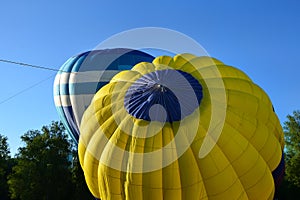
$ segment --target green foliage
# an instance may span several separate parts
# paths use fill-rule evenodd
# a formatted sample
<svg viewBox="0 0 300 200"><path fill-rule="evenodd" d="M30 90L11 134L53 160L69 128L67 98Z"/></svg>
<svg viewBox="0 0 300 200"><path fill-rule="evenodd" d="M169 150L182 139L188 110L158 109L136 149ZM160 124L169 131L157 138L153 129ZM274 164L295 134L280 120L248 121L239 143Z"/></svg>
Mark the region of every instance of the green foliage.
<svg viewBox="0 0 300 200"><path fill-rule="evenodd" d="M277 191L277 196L279 200L290 200L299 199L300 193L300 192L299 188L298 188L288 181L286 176L281 184L279 191Z"/></svg>
<svg viewBox="0 0 300 200"><path fill-rule="evenodd" d="M299 189L300 189L300 111L295 111L294 110L293 115L289 115L287 116L288 120L284 124L284 129L286 145L286 153L285 157L286 165L286 177L289 182Z"/></svg>
<svg viewBox="0 0 300 200"><path fill-rule="evenodd" d="M5 200L9 199L8 186L7 182L7 178L11 170L11 167L12 161L10 157L10 153L7 141L7 137L0 135L0 198L1 200Z"/></svg>
<svg viewBox="0 0 300 200"><path fill-rule="evenodd" d="M73 199L82 200L89 200L89 199L93 200L95 199L90 192L86 184L83 171L80 165L79 159L77 151L73 151L73 160L72 175L72 179L74 187L73 191L74 195Z"/></svg>
<svg viewBox="0 0 300 200"><path fill-rule="evenodd" d="M0 159L2 159L6 160L10 158L10 152L7 141L7 137L6 137L2 135L0 135Z"/></svg>
<svg viewBox="0 0 300 200"><path fill-rule="evenodd" d="M58 122L52 122L51 125L42 127L41 131L37 130L31 130L24 134L21 138L25 145L24 147L19 148L18 154L16 156L16 164L13 168L13 171L9 178L8 182L12 200L13 199L28 200L42 200L79 199L75 196L80 196L78 192L74 192L76 187L75 183L79 180L74 180L72 160L72 147L65 132L65 130L62 124Z"/></svg>

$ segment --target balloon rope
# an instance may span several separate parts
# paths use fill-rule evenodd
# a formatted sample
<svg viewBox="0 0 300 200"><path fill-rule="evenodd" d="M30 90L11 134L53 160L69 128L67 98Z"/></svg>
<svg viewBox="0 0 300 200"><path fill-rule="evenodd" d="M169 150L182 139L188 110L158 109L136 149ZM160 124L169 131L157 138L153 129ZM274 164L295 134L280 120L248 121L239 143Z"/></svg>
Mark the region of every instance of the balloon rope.
<svg viewBox="0 0 300 200"><path fill-rule="evenodd" d="M3 62L13 64L24 66L29 67L41 69L53 71L57 71L55 72L62 71L57 69L45 67L42 66L29 64L20 62L13 61L4 59L0 59L0 62Z"/></svg>
<svg viewBox="0 0 300 200"><path fill-rule="evenodd" d="M48 77L47 78L40 81L20 91L6 98L1 101L0 100L0 105L8 101L21 94L37 86L46 81L55 76L56 75L52 75Z"/></svg>

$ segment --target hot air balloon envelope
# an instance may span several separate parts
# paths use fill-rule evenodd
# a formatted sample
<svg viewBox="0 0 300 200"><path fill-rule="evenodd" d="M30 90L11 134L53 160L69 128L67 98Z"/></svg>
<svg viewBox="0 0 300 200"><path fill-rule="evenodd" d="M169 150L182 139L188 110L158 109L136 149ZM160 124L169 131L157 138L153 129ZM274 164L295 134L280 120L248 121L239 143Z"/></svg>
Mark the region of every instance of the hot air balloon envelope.
<svg viewBox="0 0 300 200"><path fill-rule="evenodd" d="M60 117L67 130L77 144L79 137L79 127L83 113L90 103L95 93L102 87L109 82L114 75L121 71L131 69L136 64L144 61L149 62L153 60L152 56L141 51L128 49L111 49L88 51L75 56L71 58L63 64L55 79L54 88L54 98L56 107Z"/></svg>
<svg viewBox="0 0 300 200"><path fill-rule="evenodd" d="M106 200L123 199L132 200L137 199L141 200L166 199L178 200L205 199L215 200L234 199L273 199L275 190L274 180L272 173L281 166L283 145L283 131L267 94L244 73L215 59L207 57L198 57L188 54L184 54L173 57L164 56L154 59L152 63L141 63L136 65L130 70L121 72L114 76L111 81L97 92L84 114L80 128L79 153L80 162L84 171L87 184L92 193L96 198Z"/></svg>

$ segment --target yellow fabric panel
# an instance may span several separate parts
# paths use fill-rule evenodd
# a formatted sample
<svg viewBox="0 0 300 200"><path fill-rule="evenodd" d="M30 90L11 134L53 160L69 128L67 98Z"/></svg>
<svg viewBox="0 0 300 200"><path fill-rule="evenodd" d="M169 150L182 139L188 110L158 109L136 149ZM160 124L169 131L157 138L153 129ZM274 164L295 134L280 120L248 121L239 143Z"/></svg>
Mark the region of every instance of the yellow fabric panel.
<svg viewBox="0 0 300 200"><path fill-rule="evenodd" d="M218 200L225 199L237 199L243 192L244 194L244 189L238 178L235 173L233 168L232 168L229 164L227 168L226 168L221 172L214 176L208 178L204 180L204 184L208 195L208 199L220 199Z"/></svg>
<svg viewBox="0 0 300 200"><path fill-rule="evenodd" d="M99 191L101 195L102 196L106 196L107 199L124 199L124 189L120 181L121 180L123 179L123 173L119 171L109 168L103 165L99 164L98 173L98 177ZM102 174L106 174L106 176L102 176Z"/></svg>
<svg viewBox="0 0 300 200"><path fill-rule="evenodd" d="M281 147L281 149L284 149L284 137L282 133L283 133L282 126L281 128L280 122L277 116L275 115L270 115L269 121L266 124L266 125L271 132L275 134L274 135L280 143Z"/></svg>
<svg viewBox="0 0 300 200"><path fill-rule="evenodd" d="M199 68L204 68L213 65L220 66L225 64L214 58L206 56L197 57L190 54L182 54L174 57L174 65L179 65L181 64L177 60L178 58L182 57L187 61L190 63L194 64L194 67ZM187 63L182 62L181 61L182 65L180 68L180 69L184 69L185 67L183 66ZM178 64L175 62L177 61L178 63Z"/></svg>
<svg viewBox="0 0 300 200"><path fill-rule="evenodd" d="M203 184L203 181L201 176L200 175L197 162L197 155L194 155L193 151L190 149L189 149L184 153L185 154L178 159L179 171L179 175L178 179L180 180L181 186L181 188L188 188L192 186L192 185L196 185ZM187 191L182 191L182 193L185 197L187 195L186 192ZM186 173L186 169L190 169L189 170L190 173ZM195 193L198 191L194 190L193 193ZM169 181L172 181L172 179L169 179ZM180 187L177 187L177 189L180 188Z"/></svg>
<svg viewBox="0 0 300 200"><path fill-rule="evenodd" d="M238 123L245 125L243 126L238 126L230 125L236 127L237 131L241 131L244 130L244 132L242 133L251 133L253 134L240 134L243 136L247 139L250 143L261 155L265 160L269 166L271 170L274 170L277 166L281 158L281 152L282 150L278 141L272 133L274 133L272 131L268 131L265 126L260 123L257 123L251 124L246 120L243 121ZM256 128L256 132L252 131ZM249 123L247 127L246 128L247 123ZM264 134L267 133L269 134ZM266 137L261 137L264 136Z"/></svg>
<svg viewBox="0 0 300 200"><path fill-rule="evenodd" d="M125 70L123 71L122 71L115 75L110 82L112 83L115 82L121 81L126 82L134 80L140 76L140 74L138 72L129 70ZM109 88L111 87L108 85L103 86Z"/></svg>
<svg viewBox="0 0 300 200"><path fill-rule="evenodd" d="M251 83L251 79L243 72L238 69L231 66L223 65L218 65L218 69L220 73L221 74L223 79L231 78L235 78L236 79L250 81Z"/></svg>
<svg viewBox="0 0 300 200"><path fill-rule="evenodd" d="M147 63L143 62L144 63L140 63L136 65L132 68L132 70L137 72L141 74L145 74L155 71L156 65L155 65L151 63Z"/></svg>
<svg viewBox="0 0 300 200"><path fill-rule="evenodd" d="M258 168L260 169L255 171L263 171L262 176L258 176L257 178L259 178L255 185L247 190L249 192L247 192L249 199L270 199L271 196L273 198L275 190L272 175L267 167L263 170L262 168Z"/></svg>
<svg viewBox="0 0 300 200"><path fill-rule="evenodd" d="M86 148L84 147L82 143L81 143L79 144L78 145L78 151L79 155L84 155L84 159L88 161L85 161L87 162L81 161L81 165L84 170L85 179L88 187L94 197L99 198L100 198L99 187L97 182L98 180L98 174L94 172L97 172L99 161L97 160L91 155L87 152L86 153ZM83 160L82 158L79 160Z"/></svg>
<svg viewBox="0 0 300 200"><path fill-rule="evenodd" d="M180 165L178 161L175 161L175 162L168 166L162 169L162 175L163 173L162 181L163 187L167 189L172 191L172 193L176 193L176 195L181 195L181 186L182 188L181 182ZM170 195L172 194L170 193L169 193Z"/></svg>
<svg viewBox="0 0 300 200"><path fill-rule="evenodd" d="M251 123L248 120L237 117L233 114L229 112L227 112L227 116L230 116L230 118L235 120L227 120L225 126L229 125L235 129L236 129L236 135L241 136L243 136L261 155L267 162L272 170L277 166L281 158L281 150L280 145L277 140L272 131L269 131L265 125L260 123L256 121ZM230 139L231 141L231 137L229 137Z"/></svg>
<svg viewBox="0 0 300 200"><path fill-rule="evenodd" d="M173 58L169 56L158 56L160 57L156 57L152 62L154 64L158 64L156 63L160 64L169 65L169 63L173 61Z"/></svg>
<svg viewBox="0 0 300 200"><path fill-rule="evenodd" d="M183 65L184 65L190 61L191 60L195 58L195 56L191 54L178 54L180 55L175 55L171 62L170 62L169 66L170 66L175 69L181 69Z"/></svg>
<svg viewBox="0 0 300 200"><path fill-rule="evenodd" d="M274 195L274 183L271 172L275 169L280 161L282 150L284 146L283 132L278 119L273 110L271 101L262 89L251 81L245 73L235 68L224 64L216 59L207 57L196 57L190 54L182 54L173 58L166 56L158 57L151 63L139 63L132 70L124 71L118 74L96 94L90 106L85 112L80 129L81 134L78 151L81 165L84 170L87 184L93 195L104 200L124 199L128 200L137 199L143 200L164 199L180 200L199 199L219 200L230 199L272 199ZM181 122L187 133L195 129L197 133L192 144L178 159L169 165L154 171L142 173L122 172L107 166L100 162L102 150L97 152L97 148L102 146L107 155L112 156L105 159L110 163L117 162L130 168L130 164L139 158L134 155L126 159L120 154L114 154L118 148L135 153L150 153L167 146L175 137L179 128L179 123L165 123L162 129L153 134L157 125L149 126L148 122L130 116L122 106L115 107L124 104L124 95L132 83L145 74L158 70L177 69L189 73L197 79L203 88L203 97L199 106L200 120L196 123L192 122L194 113ZM213 107L211 93L222 89L219 77L224 84L227 103L225 123L220 136L215 145L208 155L200 159L198 153L205 137L210 137L207 133L211 120ZM137 165L145 167L152 164L139 159ZM189 138L181 137L183 143ZM108 140L115 146L108 146ZM179 153L174 149L173 156ZM122 122L118 122L117 118L121 118ZM125 133L123 128L131 133ZM214 98L219 98L218 93ZM159 157L152 160L157 161ZM112 155L119 155L117 158Z"/></svg>

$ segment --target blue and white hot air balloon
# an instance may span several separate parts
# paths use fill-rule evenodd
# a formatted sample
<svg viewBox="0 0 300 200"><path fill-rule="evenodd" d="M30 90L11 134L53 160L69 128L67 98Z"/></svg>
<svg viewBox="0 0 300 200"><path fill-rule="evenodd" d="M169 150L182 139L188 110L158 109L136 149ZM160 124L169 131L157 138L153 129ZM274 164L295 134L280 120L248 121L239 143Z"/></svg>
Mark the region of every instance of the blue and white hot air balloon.
<svg viewBox="0 0 300 200"><path fill-rule="evenodd" d="M73 140L77 143L79 138L79 130L81 119L85 110L89 105L95 93L103 86L107 84L114 75L123 70L128 70L138 63L143 62L152 62L154 57L142 51L122 48L114 48L116 49L95 50L82 53L72 57L63 64L56 76L54 84L54 99L57 110L62 121Z"/></svg>

